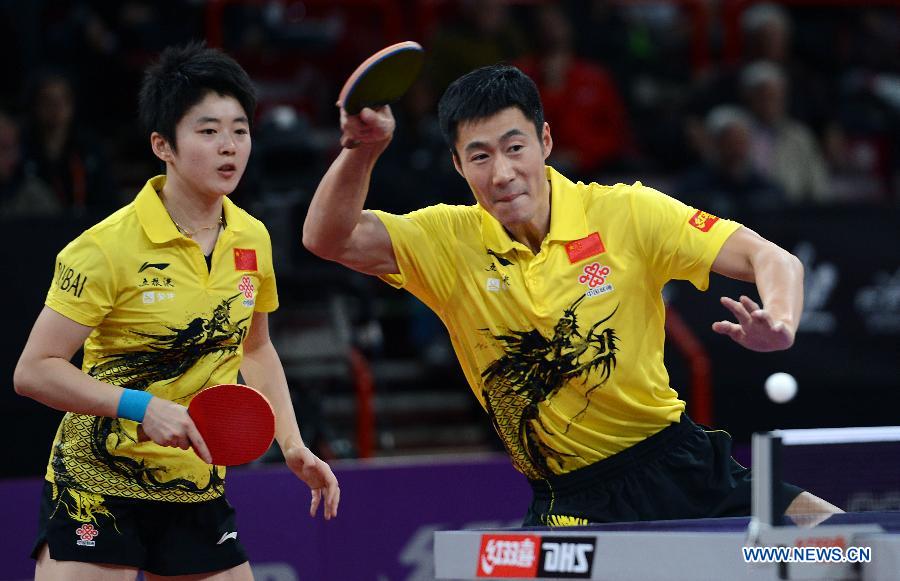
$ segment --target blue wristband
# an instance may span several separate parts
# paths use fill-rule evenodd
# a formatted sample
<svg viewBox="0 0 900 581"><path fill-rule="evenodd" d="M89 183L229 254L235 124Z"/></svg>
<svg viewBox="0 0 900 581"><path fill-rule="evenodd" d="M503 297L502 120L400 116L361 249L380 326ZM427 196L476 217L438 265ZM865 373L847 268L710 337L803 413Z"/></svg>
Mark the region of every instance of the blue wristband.
<svg viewBox="0 0 900 581"><path fill-rule="evenodd" d="M150 392L130 389L124 389L119 401L116 415L120 418L124 418L139 422L143 421L148 405L153 396Z"/></svg>

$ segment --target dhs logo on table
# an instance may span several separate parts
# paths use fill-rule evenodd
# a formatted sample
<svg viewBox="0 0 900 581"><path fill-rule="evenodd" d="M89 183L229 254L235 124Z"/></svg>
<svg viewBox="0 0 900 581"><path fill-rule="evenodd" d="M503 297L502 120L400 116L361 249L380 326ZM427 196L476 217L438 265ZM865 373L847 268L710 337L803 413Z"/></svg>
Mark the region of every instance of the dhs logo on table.
<svg viewBox="0 0 900 581"><path fill-rule="evenodd" d="M538 577L568 578L590 578L595 548L596 539L592 537L578 537L570 536L548 537L544 536L541 540L541 547L540 564L538 570Z"/></svg>
<svg viewBox="0 0 900 581"><path fill-rule="evenodd" d="M590 578L595 548L595 539L591 537L560 536L556 537L540 537L536 535L507 535L485 534L482 539L477 568L477 577L508 578Z"/></svg>

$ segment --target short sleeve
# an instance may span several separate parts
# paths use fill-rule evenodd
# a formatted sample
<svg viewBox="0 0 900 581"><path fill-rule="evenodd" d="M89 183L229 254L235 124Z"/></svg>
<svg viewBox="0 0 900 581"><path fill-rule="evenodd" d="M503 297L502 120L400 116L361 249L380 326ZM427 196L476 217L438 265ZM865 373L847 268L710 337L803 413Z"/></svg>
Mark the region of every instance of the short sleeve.
<svg viewBox="0 0 900 581"><path fill-rule="evenodd" d="M279 303L277 291L277 286L273 263L271 239L267 231L263 228L265 239L266 247L261 264L260 280L260 289L257 295L254 311L267 313L277 310Z"/></svg>
<svg viewBox="0 0 900 581"><path fill-rule="evenodd" d="M400 273L384 275L380 279L395 287L406 289L433 309L440 310L454 291L458 278L456 267L457 253L452 250L455 246L457 218L456 209L460 207L440 204L402 215L397 215L375 210L374 214L382 221L389 234Z"/></svg>
<svg viewBox="0 0 900 581"><path fill-rule="evenodd" d="M700 290L707 290L711 266L725 242L742 225L691 207L669 196L647 187L635 185L631 197L631 215L640 246L657 276L663 282L674 279L687 280Z"/></svg>
<svg viewBox="0 0 900 581"><path fill-rule="evenodd" d="M53 278L45 302L46 306L77 323L90 327L97 327L113 307L117 293L114 269L107 255L88 230L66 246L57 256Z"/></svg>

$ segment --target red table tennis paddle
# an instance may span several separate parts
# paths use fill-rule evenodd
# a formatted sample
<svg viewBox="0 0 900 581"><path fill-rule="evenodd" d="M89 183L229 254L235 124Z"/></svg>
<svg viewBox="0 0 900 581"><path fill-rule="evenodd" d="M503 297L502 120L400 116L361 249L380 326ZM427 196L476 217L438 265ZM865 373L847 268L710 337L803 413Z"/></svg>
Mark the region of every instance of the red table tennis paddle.
<svg viewBox="0 0 900 581"><path fill-rule="evenodd" d="M338 104L350 115L356 115L365 107L375 108L396 102L403 96L416 79L424 61L424 50L417 42L405 41L387 47L372 55L356 68L344 84L338 99Z"/></svg>
<svg viewBox="0 0 900 581"><path fill-rule="evenodd" d="M205 442L215 465L233 466L251 462L266 452L273 442L275 431L275 417L271 405L264 395L252 388L241 384L220 384L203 389L189 403L188 412ZM139 442L148 439L139 425Z"/></svg>

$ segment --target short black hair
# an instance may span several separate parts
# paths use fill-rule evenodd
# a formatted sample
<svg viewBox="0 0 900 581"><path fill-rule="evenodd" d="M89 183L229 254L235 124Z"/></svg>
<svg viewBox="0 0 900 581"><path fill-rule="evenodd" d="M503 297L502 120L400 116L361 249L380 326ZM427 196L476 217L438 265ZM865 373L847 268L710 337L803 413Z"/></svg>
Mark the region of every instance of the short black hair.
<svg viewBox="0 0 900 581"><path fill-rule="evenodd" d="M141 122L148 133L158 132L176 149L175 128L186 112L202 100L211 92L234 98L241 104L251 124L256 106L256 91L247 73L234 59L219 50L207 47L201 42L195 42L182 46L169 47L162 52L158 61L149 67L144 74L139 97L139 114Z"/></svg>
<svg viewBox="0 0 900 581"><path fill-rule="evenodd" d="M544 122L544 113L538 90L533 80L516 67L502 64L483 67L467 73L450 84L441 98L438 107L439 123L445 141L453 154L457 156L456 143L459 123L484 119L510 107L517 107L534 125L539 139L542 133Z"/></svg>

